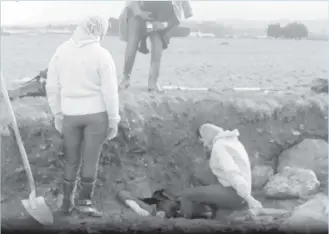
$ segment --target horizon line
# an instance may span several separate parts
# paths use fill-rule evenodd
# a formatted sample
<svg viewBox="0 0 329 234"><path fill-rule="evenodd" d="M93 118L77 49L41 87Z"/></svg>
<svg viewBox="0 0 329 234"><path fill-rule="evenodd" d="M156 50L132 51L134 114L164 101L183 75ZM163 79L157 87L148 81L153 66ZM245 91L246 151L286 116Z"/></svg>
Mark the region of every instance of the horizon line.
<svg viewBox="0 0 329 234"><path fill-rule="evenodd" d="M232 18L220 18L211 20L209 19L189 19L182 21L185 22L198 22L202 21L206 22L213 21L217 22L223 20L223 21L228 20L250 21L257 22L261 22L282 21L291 21L289 22L295 21L299 22L306 21L328 21L329 23L329 17L325 17L327 18L309 19L294 19L294 20L282 18L280 19L252 19ZM47 22L41 22L35 23L37 22L29 23L21 23L23 22L17 23L10 23L6 24L1 23L1 27L6 26L6 27L15 26L45 26L54 25L52 26L58 25L77 24L81 20L77 19L75 20L70 20L60 21L62 20ZM114 18L118 19L115 17L108 17L110 18Z"/></svg>

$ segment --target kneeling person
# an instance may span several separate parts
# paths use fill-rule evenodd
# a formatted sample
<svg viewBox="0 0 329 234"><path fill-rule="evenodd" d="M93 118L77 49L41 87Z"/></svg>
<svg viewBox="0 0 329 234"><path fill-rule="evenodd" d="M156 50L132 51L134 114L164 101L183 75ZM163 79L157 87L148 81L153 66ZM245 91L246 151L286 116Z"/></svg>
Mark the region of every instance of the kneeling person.
<svg viewBox="0 0 329 234"><path fill-rule="evenodd" d="M198 215L196 212L200 206L207 205L213 210L213 219L218 209L233 210L243 209L247 204L250 208L261 208L262 204L251 195L251 170L248 155L244 147L238 139L239 134L238 130L229 131L225 131L221 128L211 124L203 124L197 131L198 137L202 143L210 157L208 165L194 174L194 184L196 187L189 188L183 191L180 198L181 211L185 218L192 218Z"/></svg>

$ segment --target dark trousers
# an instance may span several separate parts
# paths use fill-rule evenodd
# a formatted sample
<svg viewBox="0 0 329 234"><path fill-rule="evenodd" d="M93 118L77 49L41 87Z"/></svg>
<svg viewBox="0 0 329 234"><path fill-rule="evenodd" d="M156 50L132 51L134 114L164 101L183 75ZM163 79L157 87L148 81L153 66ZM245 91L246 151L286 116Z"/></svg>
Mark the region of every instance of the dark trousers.
<svg viewBox="0 0 329 234"><path fill-rule="evenodd" d="M207 162L195 170L195 172L192 178L192 184L196 187L191 187L186 189L182 192L180 197L181 211L183 215L187 218L191 218L200 215L199 211L203 210L203 206L207 205L212 208L213 212L215 212L219 209L230 210L234 210L241 209L245 207L245 203L244 199L239 196L235 190L231 187L225 187L219 183L216 177L212 172Z"/></svg>
<svg viewBox="0 0 329 234"><path fill-rule="evenodd" d="M79 170L80 168L80 178L82 182L89 183L96 181L99 160L102 146L107 136L108 130L108 117L106 111L101 113L75 116L64 116L62 128L63 128L64 146L64 156L66 160L64 171L64 179L69 182L73 182L77 180Z"/></svg>
<svg viewBox="0 0 329 234"><path fill-rule="evenodd" d="M130 11L127 24L128 31L127 40L123 72L125 78L129 78L132 72L140 42L145 36L146 29L145 28L145 22L137 17L132 16L132 14ZM161 38L158 33L153 33L150 35L151 45L151 57L150 72L149 77L152 82L156 82L159 76L160 64L162 56L163 51L163 47Z"/></svg>
<svg viewBox="0 0 329 234"><path fill-rule="evenodd" d="M145 24L143 20L138 18L134 17L130 11L128 11L127 33L127 41L125 55L123 72L125 77L130 77L135 61L140 41L142 39L145 28Z"/></svg>

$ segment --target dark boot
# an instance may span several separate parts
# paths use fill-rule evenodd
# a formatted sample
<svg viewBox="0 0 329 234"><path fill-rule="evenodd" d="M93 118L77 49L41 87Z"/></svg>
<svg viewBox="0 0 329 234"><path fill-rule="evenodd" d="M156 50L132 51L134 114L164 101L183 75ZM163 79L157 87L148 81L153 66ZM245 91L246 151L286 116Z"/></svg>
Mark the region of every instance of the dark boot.
<svg viewBox="0 0 329 234"><path fill-rule="evenodd" d="M101 211L97 210L97 208L93 205L92 201L91 201L95 184L95 182L89 183L88 183L81 181L80 184L79 198L77 210L82 214L94 217L100 217L103 215Z"/></svg>
<svg viewBox="0 0 329 234"><path fill-rule="evenodd" d="M74 203L74 199L75 185L76 185L75 181L68 181L64 180L63 183L63 201L61 206L59 210L59 213L62 215L67 216L71 214L75 204Z"/></svg>

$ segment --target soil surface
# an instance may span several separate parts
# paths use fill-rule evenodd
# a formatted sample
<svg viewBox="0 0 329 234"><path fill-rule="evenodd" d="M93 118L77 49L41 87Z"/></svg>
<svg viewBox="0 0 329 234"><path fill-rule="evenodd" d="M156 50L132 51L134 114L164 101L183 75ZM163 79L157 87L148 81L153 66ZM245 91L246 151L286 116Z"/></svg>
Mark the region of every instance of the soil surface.
<svg viewBox="0 0 329 234"><path fill-rule="evenodd" d="M292 40L247 39L193 38L173 38L163 56L161 67L160 85L177 85L193 87L209 87L219 90L223 88L242 87L257 87L300 90L310 89L308 85L315 79L328 77L327 41ZM11 80L20 79L27 76L33 77L48 66L51 57L59 45L72 35L12 35L10 36L1 36L1 68L6 79ZM132 76L132 85L139 88L147 86L148 70L151 56L138 53ZM118 37L106 36L102 42L103 46L110 51L116 64L118 74L120 79L123 69L123 63L125 47L125 43L119 40ZM219 45L225 40L230 45L223 46Z"/></svg>
<svg viewBox="0 0 329 234"><path fill-rule="evenodd" d="M150 94L138 89L121 92L121 110L122 120L118 137L104 147L100 163L98 184L95 193L95 200L98 207L106 213L101 220L72 218L65 220L55 216L55 224L49 229L68 228L100 228L128 230L175 230L210 231L233 227L237 229L259 228L268 229L275 228L282 221L278 220L272 223L242 222L235 222L223 219L218 221L174 219L164 220L157 217L141 218L115 200L114 189L126 187L136 193L139 187L139 196L148 197L153 190L166 188L176 194L188 186L187 182L194 166L204 160L203 148L196 143L195 130L202 123L211 122L227 129L238 128L241 134L240 140L245 145L250 157L252 166L259 165L269 165L275 170L278 156L282 151L307 138L319 138L327 140L328 134L328 104L326 95L316 95L312 93L248 92L223 92L219 93L171 91L161 95ZM64 161L61 152L61 138L52 127L50 114L44 98L26 98L13 103L36 182L38 196L44 196L49 207L56 212L58 189L60 185ZM16 144L7 127L9 120L1 103L0 108L1 135L7 135L2 138L1 162L2 184L1 198L2 208L2 224L6 227L14 228L21 227L37 227L38 225L25 211L19 200L28 198L29 191ZM254 191L267 208L291 209L305 201L301 200L266 200L262 195L262 191Z"/></svg>

